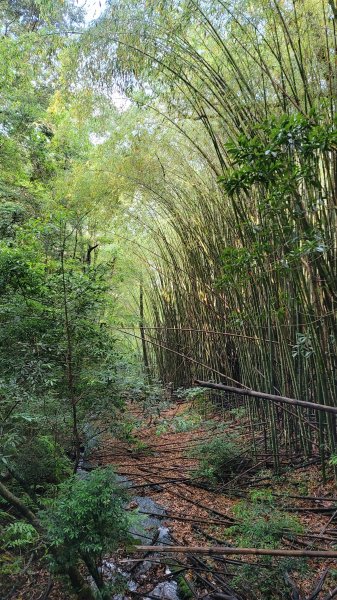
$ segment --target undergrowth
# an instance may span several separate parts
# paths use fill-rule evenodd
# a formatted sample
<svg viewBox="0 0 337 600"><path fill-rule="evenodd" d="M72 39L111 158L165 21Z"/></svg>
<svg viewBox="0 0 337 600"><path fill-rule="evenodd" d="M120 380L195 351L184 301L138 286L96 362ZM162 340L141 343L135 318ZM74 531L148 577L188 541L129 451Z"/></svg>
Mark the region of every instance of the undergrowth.
<svg viewBox="0 0 337 600"><path fill-rule="evenodd" d="M207 480L211 486L215 486L219 484L228 482L233 477L246 470L251 466L252 462L249 456L249 448L234 435L223 436L223 435L201 443L190 452L190 456L199 460L199 464L194 473L194 477Z"/></svg>
<svg viewBox="0 0 337 600"><path fill-rule="evenodd" d="M262 490L251 492L249 501L241 501L234 507L234 514L239 522L230 528L226 529L226 537L238 547L271 548L280 548L284 537L292 539L303 530L301 523L295 516L279 511L275 506L271 492ZM243 564L237 569L232 581L233 587L249 599L268 600L288 599L290 588L285 578L295 572L296 575L305 573L307 566L305 559L297 559L292 557L278 558L264 556L263 560L255 561L255 564Z"/></svg>
<svg viewBox="0 0 337 600"><path fill-rule="evenodd" d="M161 435L168 432L177 433L183 433L187 432L192 431L199 428L203 423L202 418L197 412L193 411L188 411L190 412L185 412L170 419L162 419L160 424L156 430L156 435Z"/></svg>

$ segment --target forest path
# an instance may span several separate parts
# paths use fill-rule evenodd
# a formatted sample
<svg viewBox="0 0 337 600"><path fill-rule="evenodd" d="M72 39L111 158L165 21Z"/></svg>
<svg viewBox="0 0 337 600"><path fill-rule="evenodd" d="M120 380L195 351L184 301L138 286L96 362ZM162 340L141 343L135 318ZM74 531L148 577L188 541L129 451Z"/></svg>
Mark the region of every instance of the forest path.
<svg viewBox="0 0 337 600"><path fill-rule="evenodd" d="M233 509L242 497L249 495L249 484L240 489L241 483L238 479L234 497L227 492L205 490L191 476L197 465L197 460L189 455L190 451L202 441L211 440L217 434L217 427L222 417L213 415L214 428L208 420L208 427L201 426L190 431L178 432L174 429L177 421L195 410L189 404L180 403L170 407L155 418L147 418L132 405L129 407L132 417L142 424L137 432L137 444L131 444L106 436L100 449L94 453L94 460L103 465L112 464L121 477L130 481L130 492L138 497L130 502L130 510L137 508L149 519L158 516L158 509L144 509L143 503L136 499L142 497L153 501L166 512L160 523L170 531L171 544L182 546L236 545L232 532L228 530L236 520ZM328 525L333 513L329 497L333 492L319 483L319 473L315 466L293 471L286 489L284 482L272 482L272 490L281 506L285 502L299 516L305 533L292 540L284 538L284 548L301 549L309 545L315 549L329 549L337 540L337 531L333 522ZM189 554L173 558L176 566L184 576L190 597L203 598L230 598L234 600L241 597L234 593L230 585L233 574L227 573L229 564L238 571L247 563L261 565L261 561L243 558L235 561L213 560ZM131 557L122 557L121 563L133 571L146 561L152 561L152 568L142 575L142 583L137 591L123 598L165 598L165 596L150 596L155 583L172 580L172 576L167 570L167 555L135 555ZM314 586L313 574L318 577L327 569L336 569L335 561L310 560L310 578L300 576L296 582L300 586L302 599L308 598ZM232 415L226 430L237 430L241 426ZM301 497L298 491L309 477L309 492L306 496ZM145 531L142 543L148 545ZM320 538L316 538L323 529L325 534ZM263 481L263 486L271 483Z"/></svg>

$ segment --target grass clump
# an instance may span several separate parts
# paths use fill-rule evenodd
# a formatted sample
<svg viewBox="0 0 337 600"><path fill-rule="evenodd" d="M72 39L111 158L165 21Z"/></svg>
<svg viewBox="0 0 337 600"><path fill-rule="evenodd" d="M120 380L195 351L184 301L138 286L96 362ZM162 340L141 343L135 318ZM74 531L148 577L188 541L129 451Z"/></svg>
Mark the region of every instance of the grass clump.
<svg viewBox="0 0 337 600"><path fill-rule="evenodd" d="M272 495L269 491L253 491L250 496L250 500L239 502L234 509L234 513L238 520L236 525L226 530L236 547L270 548L282 548L282 540L285 536L293 538L303 530L302 526L299 520L294 516L279 510L275 507ZM256 564L244 564L237 570L232 582L235 588L244 595L249 591L250 597L260 600L273 600L288 599L290 590L286 576L296 572L297 575L305 572L307 568L306 560L289 557L279 558L264 556L262 561L258 561L262 568L257 568Z"/></svg>
<svg viewBox="0 0 337 600"><path fill-rule="evenodd" d="M247 470L253 464L249 455L249 448L245 446L234 436L220 436L202 443L194 448L190 454L190 456L199 460L199 466L194 472L194 477L204 479L214 486L228 482L237 475Z"/></svg>
<svg viewBox="0 0 337 600"><path fill-rule="evenodd" d="M212 403L211 403L209 391L204 388L195 386L191 388L177 388L174 394L178 399L188 401L196 412L205 418L212 412Z"/></svg>
<svg viewBox="0 0 337 600"><path fill-rule="evenodd" d="M282 511L277 510L274 503L272 494L267 490L251 491L250 498L250 502L246 501L239 502L234 509L234 513L238 520L238 524L230 530L236 534L236 543L242 547L269 548L278 548L281 541L286 531L288 536L292 537L302 532L302 527L298 519L294 516Z"/></svg>
<svg viewBox="0 0 337 600"><path fill-rule="evenodd" d="M168 432L175 433L183 433L192 431L199 428L202 422L202 418L197 412L193 411L185 412L170 419L163 419L159 425L156 430L156 435L160 435L164 434Z"/></svg>

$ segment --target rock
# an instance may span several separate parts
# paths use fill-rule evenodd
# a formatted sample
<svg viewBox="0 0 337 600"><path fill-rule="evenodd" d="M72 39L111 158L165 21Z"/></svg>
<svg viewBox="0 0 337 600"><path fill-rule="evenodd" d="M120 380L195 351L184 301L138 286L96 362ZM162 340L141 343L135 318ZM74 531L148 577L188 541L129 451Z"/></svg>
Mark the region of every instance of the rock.
<svg viewBox="0 0 337 600"><path fill-rule="evenodd" d="M118 483L122 486L126 488L128 488L132 487L133 484L132 483L126 476L116 474L116 479Z"/></svg>
<svg viewBox="0 0 337 600"><path fill-rule="evenodd" d="M145 560L138 565L134 569L133 573L136 579L144 579L147 572L148 573L153 567L153 563L150 561Z"/></svg>
<svg viewBox="0 0 337 600"><path fill-rule="evenodd" d="M170 533L168 528L160 525L159 529L159 533L156 545L168 545L172 544L172 540L170 536Z"/></svg>
<svg viewBox="0 0 337 600"><path fill-rule="evenodd" d="M140 513L152 513L149 515L141 515L142 519L139 524L134 525L131 529L131 532L134 537L151 545L158 537L158 532L161 525L161 521L165 516L165 509L148 497L137 496L132 499L137 505Z"/></svg>
<svg viewBox="0 0 337 600"><path fill-rule="evenodd" d="M178 589L177 583L174 581L167 582L163 582L158 584L150 593L150 595L145 597L144 600L153 600L154 597L160 600L179 600Z"/></svg>

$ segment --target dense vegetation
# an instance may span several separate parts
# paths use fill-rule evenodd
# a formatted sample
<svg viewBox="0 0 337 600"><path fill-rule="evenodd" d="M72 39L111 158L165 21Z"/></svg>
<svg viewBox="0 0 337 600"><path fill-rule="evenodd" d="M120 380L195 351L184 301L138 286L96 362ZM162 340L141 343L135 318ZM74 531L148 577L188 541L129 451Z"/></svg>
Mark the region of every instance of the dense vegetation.
<svg viewBox="0 0 337 600"><path fill-rule="evenodd" d="M337 466L336 414L306 407L238 396L207 395L201 388L190 389L195 379L212 381L336 408L337 148L336 98L337 10L334 0L231 0L108 0L96 20L89 21L84 9L71 0L0 0L0 436L0 516L3 541L0 574L19 575L30 552L70 582L78 597L91 599L96 594L86 581L88 573L94 578L100 598L112 597L100 569L105 554L130 543L131 516L123 508L127 499L110 468L98 469L83 480L78 477L79 465L103 429L138 447L133 434L136 426L124 412L127 400L137 401L146 416L163 406L173 389L176 397L200 406L196 413L174 421L175 431L187 432L207 420L208 398L244 418L249 443L221 435L194 452L201 460L197 475L215 487L264 456L275 473L296 460L319 461L323 482ZM246 505L241 504L241 544L255 545L254 534L247 531Z"/></svg>

